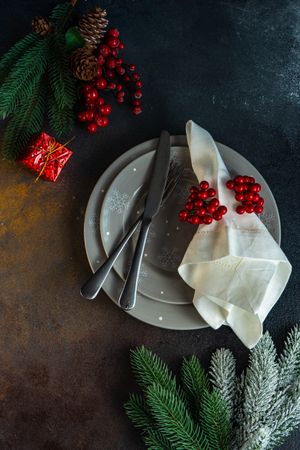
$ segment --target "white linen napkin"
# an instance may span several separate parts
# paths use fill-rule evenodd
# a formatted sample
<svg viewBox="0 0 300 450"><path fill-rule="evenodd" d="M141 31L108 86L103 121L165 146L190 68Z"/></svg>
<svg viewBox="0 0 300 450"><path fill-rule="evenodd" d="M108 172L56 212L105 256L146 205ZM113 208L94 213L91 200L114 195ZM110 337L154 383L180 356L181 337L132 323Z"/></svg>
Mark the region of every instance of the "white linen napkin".
<svg viewBox="0 0 300 450"><path fill-rule="evenodd" d="M249 348L255 347L262 334L262 323L271 309L277 301L284 289L291 273L291 265L280 248L256 214L250 214L238 215L235 210L237 203L233 192L227 189L226 182L230 177L228 171L210 134L190 120L186 126L186 132L193 169L199 181L206 180L216 189L220 204L227 206L228 211L221 221L214 221L209 225L200 225L191 242L178 269L180 275L186 283L195 290L193 301L195 307L206 322L216 330L223 324L228 324L244 344Z"/></svg>

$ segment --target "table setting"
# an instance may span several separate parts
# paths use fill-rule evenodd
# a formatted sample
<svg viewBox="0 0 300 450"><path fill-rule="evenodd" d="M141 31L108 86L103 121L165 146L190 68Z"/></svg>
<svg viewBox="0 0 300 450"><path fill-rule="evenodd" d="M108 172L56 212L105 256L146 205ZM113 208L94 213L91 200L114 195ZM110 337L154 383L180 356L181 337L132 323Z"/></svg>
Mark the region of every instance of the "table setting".
<svg viewBox="0 0 300 450"><path fill-rule="evenodd" d="M1 6L3 38L0 48L0 161L2 196L0 212L1 277L0 376L0 447L21 450L92 450L96 449L207 450L298 449L300 415L300 337L297 275L299 271L298 182L298 121L299 109L297 15L299 9L293 0L287 5L250 2L166 2L83 2L79 0L52 1L49 6L30 2L28 11L18 0ZM12 29L10 19L13 12L20 27Z"/></svg>

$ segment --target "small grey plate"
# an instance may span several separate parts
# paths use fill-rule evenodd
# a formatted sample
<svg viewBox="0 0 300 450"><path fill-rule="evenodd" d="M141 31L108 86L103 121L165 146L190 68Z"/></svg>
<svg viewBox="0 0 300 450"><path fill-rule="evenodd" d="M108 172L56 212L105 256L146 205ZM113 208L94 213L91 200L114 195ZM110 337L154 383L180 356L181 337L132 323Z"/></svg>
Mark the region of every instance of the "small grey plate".
<svg viewBox="0 0 300 450"><path fill-rule="evenodd" d="M190 155L187 147L171 147L171 158L182 166L183 174L180 181L168 201L155 218L152 223L146 245L140 274L138 290L143 295L162 302L181 304L187 304L192 303L193 291L180 277L177 270L187 248L197 228L188 224L178 222L178 212L183 206L189 193L188 189L190 185L197 184L197 180L191 166ZM115 177L106 194L101 211L100 224L100 230L104 249L108 256L142 210L146 193L152 162L155 152L153 151L142 155L131 162ZM277 229L276 224L279 223L275 201L265 181L253 166L239 154L224 146L218 144L220 152L229 171L233 175L240 173L248 174L260 179L265 203L264 215L274 218L267 225L272 235ZM137 232L123 251L115 263L114 268L120 277L124 280L133 257L137 236ZM273 237L278 241L278 235Z"/></svg>
<svg viewBox="0 0 300 450"><path fill-rule="evenodd" d="M123 170L129 163L143 154L150 152L156 149L158 139L152 139L136 146L122 155L105 171L96 184L91 194L86 210L84 225L84 239L86 251L89 263L93 272L102 264L107 257L102 242L99 228L100 222L100 215L103 201L107 190L112 182L119 172ZM134 317L146 323L163 328L179 330L187 330L203 328L207 326L192 304L183 305L181 304L171 304L157 301L138 293L136 308L128 313ZM116 304L123 286L123 281L113 269L104 283L104 291ZM171 139L171 146L186 146L186 136L173 136ZM276 214L277 220L275 226L275 233L278 238L277 241L280 242L280 223L278 214ZM274 223L273 217L268 217L269 222ZM259 182L262 180L257 176Z"/></svg>

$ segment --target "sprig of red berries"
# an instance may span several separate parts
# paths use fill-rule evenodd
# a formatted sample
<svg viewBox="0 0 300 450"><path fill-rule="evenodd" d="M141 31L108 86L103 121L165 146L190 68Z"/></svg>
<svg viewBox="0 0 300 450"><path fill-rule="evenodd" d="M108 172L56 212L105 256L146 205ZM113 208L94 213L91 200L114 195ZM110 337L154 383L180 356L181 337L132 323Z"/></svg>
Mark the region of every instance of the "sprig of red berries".
<svg viewBox="0 0 300 450"><path fill-rule="evenodd" d="M241 204L236 207L236 211L238 214L251 213L261 214L263 211L264 199L258 194L261 190L261 185L255 181L255 178L250 176L243 176L239 175L232 179L227 181L226 184L227 188L235 191L235 199Z"/></svg>
<svg viewBox="0 0 300 450"><path fill-rule="evenodd" d="M213 220L220 221L227 212L226 206L220 205L219 201L216 197L216 190L210 187L208 181L202 181L199 186L192 186L189 190L190 194L185 205L185 209L179 212L179 221L186 221L194 225L207 224L205 225L211 224Z"/></svg>
<svg viewBox="0 0 300 450"><path fill-rule="evenodd" d="M112 112L111 104L106 103L102 95L105 92L112 92L119 104L124 103L125 99L129 99L132 107L133 114L137 115L142 112L141 104L142 92L142 82L134 64L127 64L119 56L119 51L124 49L124 43L120 41L119 32L116 28L110 28L105 35L104 42L99 45L98 52L98 67L96 79L84 85L81 91L83 102L83 108L78 114L79 121L83 122L87 122L87 130L91 133L95 133L99 127L106 127L109 123L108 115Z"/></svg>

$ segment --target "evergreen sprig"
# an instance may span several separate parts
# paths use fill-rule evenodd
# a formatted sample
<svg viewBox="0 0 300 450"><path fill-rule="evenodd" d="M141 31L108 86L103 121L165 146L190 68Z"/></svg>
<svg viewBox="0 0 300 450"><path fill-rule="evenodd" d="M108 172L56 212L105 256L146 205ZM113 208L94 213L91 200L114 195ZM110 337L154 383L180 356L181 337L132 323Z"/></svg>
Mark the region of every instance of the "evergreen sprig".
<svg viewBox="0 0 300 450"><path fill-rule="evenodd" d="M127 414L132 421L142 432L142 437L149 450L270 450L282 444L286 438L300 422L300 328L297 326L289 332L281 357L277 358L273 342L268 332L264 335L258 345L250 352L248 368L237 378L234 358L230 350L220 349L213 354L209 371L209 379L196 356L184 360L181 369L181 379L182 387L176 383L176 378L160 358L144 347L131 351L131 360L133 369L143 393L131 395L125 407Z"/></svg>

